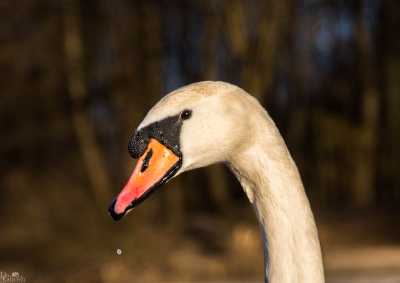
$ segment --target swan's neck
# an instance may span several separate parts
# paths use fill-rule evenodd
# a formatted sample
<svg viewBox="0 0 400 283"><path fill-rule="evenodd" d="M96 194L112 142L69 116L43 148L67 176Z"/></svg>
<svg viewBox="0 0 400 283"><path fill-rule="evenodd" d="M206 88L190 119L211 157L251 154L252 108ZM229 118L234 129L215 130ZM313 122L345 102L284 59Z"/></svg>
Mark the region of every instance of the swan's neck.
<svg viewBox="0 0 400 283"><path fill-rule="evenodd" d="M286 145L271 120L268 125L271 130L260 135L250 147L230 158L229 164L235 174L238 178L255 209L264 236L265 276L265 281L271 283L287 283L291 282L306 283L319 283L324 282L323 270L320 246L315 221L296 166L287 150Z"/></svg>

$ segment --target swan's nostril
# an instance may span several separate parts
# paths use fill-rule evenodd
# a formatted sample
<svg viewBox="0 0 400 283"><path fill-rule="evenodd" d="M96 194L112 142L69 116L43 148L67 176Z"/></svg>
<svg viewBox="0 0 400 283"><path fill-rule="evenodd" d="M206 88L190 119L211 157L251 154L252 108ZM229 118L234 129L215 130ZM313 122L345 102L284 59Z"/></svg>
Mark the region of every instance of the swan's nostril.
<svg viewBox="0 0 400 283"><path fill-rule="evenodd" d="M148 168L149 164L149 162L153 154L153 150L151 148L147 153L143 161L142 167L141 168L141 172L143 172Z"/></svg>

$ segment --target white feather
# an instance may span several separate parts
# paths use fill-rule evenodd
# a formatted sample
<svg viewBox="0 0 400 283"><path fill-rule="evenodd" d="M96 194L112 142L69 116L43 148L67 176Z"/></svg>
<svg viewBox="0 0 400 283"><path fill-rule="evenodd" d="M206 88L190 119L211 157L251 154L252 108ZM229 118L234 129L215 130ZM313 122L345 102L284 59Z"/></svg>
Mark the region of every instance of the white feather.
<svg viewBox="0 0 400 283"><path fill-rule="evenodd" d="M315 222L297 169L277 128L267 113L257 100L238 87L227 83L207 81L188 85L167 95L152 108L138 128L141 128L151 123L179 113L185 109L192 109L192 117L184 121L180 139L183 163L177 175L183 172L218 162L226 162L239 180L250 201L254 205L261 228L262 227L269 258L265 268L265 274L270 283L323 283L324 279L321 251Z"/></svg>

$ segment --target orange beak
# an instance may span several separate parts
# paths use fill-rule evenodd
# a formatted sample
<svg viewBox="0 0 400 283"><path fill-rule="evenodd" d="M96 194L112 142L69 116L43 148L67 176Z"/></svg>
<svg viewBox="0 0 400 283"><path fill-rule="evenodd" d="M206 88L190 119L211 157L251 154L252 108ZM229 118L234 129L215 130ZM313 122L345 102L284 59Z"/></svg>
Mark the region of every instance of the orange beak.
<svg viewBox="0 0 400 283"><path fill-rule="evenodd" d="M147 148L143 154L139 159L130 178L125 186L118 196L114 200L110 206L109 211L114 220L119 220L127 212L146 198L155 188L164 183L180 168L181 162L181 158L168 148L155 139L151 138L147 147Z"/></svg>

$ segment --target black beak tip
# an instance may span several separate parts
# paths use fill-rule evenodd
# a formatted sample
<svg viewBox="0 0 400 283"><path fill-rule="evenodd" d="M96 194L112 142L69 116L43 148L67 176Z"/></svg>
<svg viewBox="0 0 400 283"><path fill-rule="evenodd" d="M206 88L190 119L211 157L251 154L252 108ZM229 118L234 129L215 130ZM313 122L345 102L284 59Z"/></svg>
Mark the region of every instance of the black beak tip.
<svg viewBox="0 0 400 283"><path fill-rule="evenodd" d="M116 213L114 208L115 207L116 199L117 198L114 198L111 204L108 209L108 211L110 215L113 219L114 221L118 221L124 216L125 212L120 214Z"/></svg>

